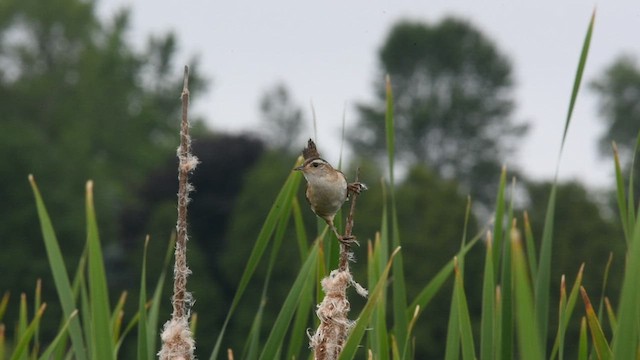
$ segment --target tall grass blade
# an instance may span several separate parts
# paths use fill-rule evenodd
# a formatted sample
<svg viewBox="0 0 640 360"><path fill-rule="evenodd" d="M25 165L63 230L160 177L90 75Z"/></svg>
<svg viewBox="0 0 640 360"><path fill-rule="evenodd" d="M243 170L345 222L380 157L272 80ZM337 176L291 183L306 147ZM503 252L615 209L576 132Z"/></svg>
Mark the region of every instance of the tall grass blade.
<svg viewBox="0 0 640 360"><path fill-rule="evenodd" d="M49 216L34 178L30 174L29 179L36 203L37 210L48 259L61 306L65 317L71 319L69 327L69 332L72 344L74 357L79 360L86 360L87 358L80 320L76 317L71 317L76 308L73 292L61 251Z"/></svg>
<svg viewBox="0 0 640 360"><path fill-rule="evenodd" d="M298 200L295 197L293 200L292 209L294 221L296 237L298 246L299 254L302 262L308 256L309 248L309 244L302 216L301 208Z"/></svg>
<svg viewBox="0 0 640 360"><path fill-rule="evenodd" d="M498 284L495 289L495 313L494 328L493 333L495 334L494 343L494 353L496 354L495 359L501 359L498 355L502 348L502 298L501 289Z"/></svg>
<svg viewBox="0 0 640 360"><path fill-rule="evenodd" d="M111 333L109 295L107 289L107 284L102 252L99 238L93 198L93 184L90 180L87 184L86 199L87 235L89 283L89 287L91 311L91 318L90 323L92 338L92 358L98 360L102 359L111 360L115 358L115 342Z"/></svg>
<svg viewBox="0 0 640 360"><path fill-rule="evenodd" d="M388 356L389 352L388 335L386 320L386 309L387 305L386 296L386 288L382 290L381 299L377 304L372 317L372 324L375 330L369 334L370 349L380 357ZM369 242L368 261L368 281L369 287L373 288L378 281L381 274L384 270L380 271L380 264L385 265L386 261L382 252L382 248L380 235L376 234L375 243Z"/></svg>
<svg viewBox="0 0 640 360"><path fill-rule="evenodd" d="M287 359L297 359L302 358L300 354L303 348L304 340L308 339L306 332L309 322L309 317L312 312L313 298L313 291L315 287L315 281L308 281L305 285L300 297L300 302L299 302L290 332L289 345L287 351Z"/></svg>
<svg viewBox="0 0 640 360"><path fill-rule="evenodd" d="M370 292L369 297L359 316L355 326L351 331L347 340L339 357L340 360L353 359L358 348L365 331L370 324L370 320L377 303L380 299L383 292L383 288L387 285L388 276L395 257L399 252L401 248L397 248L391 255L389 261L379 279L372 292Z"/></svg>
<svg viewBox="0 0 640 360"><path fill-rule="evenodd" d="M217 339L213 350L210 357L211 360L215 360L219 358L219 354L226 328L252 276L268 244L279 220L283 216L288 216L282 209L289 208L299 186L301 180L301 176L292 172L287 179L268 214L266 219L259 233L258 237L247 262L239 284L224 322Z"/></svg>
<svg viewBox="0 0 640 360"><path fill-rule="evenodd" d="M42 279L37 279L36 286L34 298L34 317L38 312L42 303L41 297L42 289ZM39 334L40 326L37 322L34 337L34 342L32 354L34 358L38 351L39 353L40 347Z"/></svg>
<svg viewBox="0 0 640 360"><path fill-rule="evenodd" d="M324 247L323 245L325 232L316 238L316 242L320 242L320 247L318 255L319 261L317 265L316 278L316 283L321 284L322 279L328 274L326 266ZM317 304L321 303L324 296L322 291L321 286L316 286L316 302ZM320 324L320 320L316 317L314 317L315 325Z"/></svg>
<svg viewBox="0 0 640 360"><path fill-rule="evenodd" d="M636 155L640 147L640 132L637 137L635 146L630 167L629 175L628 192L628 203L627 207L629 226L630 230L633 226L636 217L635 205L634 186L634 174Z"/></svg>
<svg viewBox="0 0 640 360"><path fill-rule="evenodd" d="M380 239L379 258L380 262L378 265L378 275L382 273L389 258L389 248L390 250L389 237L388 204L387 187L384 178L381 178L380 180L382 192L382 214L380 232ZM384 291L386 292L386 288Z"/></svg>
<svg viewBox="0 0 640 360"><path fill-rule="evenodd" d="M458 309L458 318L459 322L458 326L459 328L463 359L468 360L475 360L475 350L470 318L466 296L464 289L463 277L460 269L454 261L455 281L455 286L457 289L455 302L456 302Z"/></svg>
<svg viewBox="0 0 640 360"><path fill-rule="evenodd" d="M0 360L4 360L5 358L6 338L5 331L5 327L4 323L0 323Z"/></svg>
<svg viewBox="0 0 640 360"><path fill-rule="evenodd" d="M554 358L557 353L563 348L563 338L559 335L561 330L563 336L566 332L577 301L580 288L582 285L582 281L585 264L583 263L580 268L568 297L565 303L562 307L562 311L559 320L559 327L558 332L550 358ZM562 354L559 358L562 359Z"/></svg>
<svg viewBox="0 0 640 360"><path fill-rule="evenodd" d="M633 223L629 221L630 218L627 210L625 186L624 179L620 163L619 153L615 141L612 144L614 155L614 162L616 181L616 198L624 235L627 247L629 247L631 235L630 232L633 226Z"/></svg>
<svg viewBox="0 0 640 360"><path fill-rule="evenodd" d="M198 314L197 312L193 312L189 320L189 328L195 339L197 335L198 334L196 334L198 322Z"/></svg>
<svg viewBox="0 0 640 360"><path fill-rule="evenodd" d="M266 303L266 298L263 296L260 300L260 302L257 313L254 317L251 328L249 333L247 342L244 349L242 359L258 359L259 351L260 332L262 324L262 320Z"/></svg>
<svg viewBox="0 0 640 360"><path fill-rule="evenodd" d="M309 323L309 318L314 297L315 281L310 281L306 286L302 293L291 331L291 336L289 340L289 346L287 352L287 359L299 358L300 351L302 350L304 341L307 337L305 331ZM307 236L305 230L299 203L294 197L292 209L297 238L299 247L301 263L308 257L309 251Z"/></svg>
<svg viewBox="0 0 640 360"><path fill-rule="evenodd" d="M566 118L561 144L560 153L562 151L566 138L572 115L579 91L588 55L595 19L596 11L594 8L588 27L581 52L572 90L570 102Z"/></svg>
<svg viewBox="0 0 640 360"><path fill-rule="evenodd" d="M581 320L580 329L578 350L578 360L587 360L588 358L588 347L586 318L583 316Z"/></svg>
<svg viewBox="0 0 640 360"><path fill-rule="evenodd" d="M125 291L123 291L111 315L111 321L110 325L112 330L112 337L117 341L120 335L120 331L122 326L123 311L126 300L128 293Z"/></svg>
<svg viewBox="0 0 640 360"><path fill-rule="evenodd" d="M91 309L89 293L87 288L86 271L81 273L78 279L78 292L80 299L80 314L83 321L83 326L82 328L87 347L87 353L92 354L94 343L90 340L92 339L90 322L91 320ZM86 263L82 265L87 267Z"/></svg>
<svg viewBox="0 0 640 360"><path fill-rule="evenodd" d="M147 310L146 306L147 300L146 277L147 257L149 240L149 236L147 235L144 243L142 267L140 282L140 291L138 309L139 318L137 340L137 356L138 360L151 359L151 353L148 347L148 335Z"/></svg>
<svg viewBox="0 0 640 360"><path fill-rule="evenodd" d="M515 184L515 179L512 186L511 198L507 212L507 228L504 237L502 253L502 266L500 280L502 296L501 303L502 308L501 317L501 328L500 341L501 347L500 351L503 359L509 359L513 358L514 330L514 281L512 251L512 244L506 240L508 234L513 235L512 233L515 229L515 220L513 217L513 204Z"/></svg>
<svg viewBox="0 0 640 360"><path fill-rule="evenodd" d="M559 307L558 336L557 334L558 343L558 347L559 359L562 360L564 359L564 345L566 329L563 325L564 322L564 318L566 318L566 306L567 300L566 289L565 276L563 275L561 279L560 302ZM553 349L552 351L552 359L553 357Z"/></svg>
<svg viewBox="0 0 640 360"><path fill-rule="evenodd" d="M532 278L535 279L537 278L537 264L535 244L534 238L529 219L527 211L525 211L523 216L524 220L524 227L526 248L526 252Z"/></svg>
<svg viewBox="0 0 640 360"><path fill-rule="evenodd" d="M558 157L555 176L548 204L545 220L541 247L540 252L540 259L535 286L535 310L537 322L539 338L544 342L547 337L548 325L550 278L554 220L555 213L556 191L556 187L559 169L560 158L562 153L575 104L578 95L583 74L587 59L595 20L595 9L592 14L583 44L575 77L569 106L566 119Z"/></svg>
<svg viewBox="0 0 640 360"><path fill-rule="evenodd" d="M395 147L394 112L394 103L390 77L387 74L386 81L386 111L385 115L386 137L389 168L390 194L391 206L391 235L393 248L397 248L401 246L395 199L395 192L394 169ZM408 325L408 319L405 315L407 308L407 298L402 255L401 252L393 263L393 307L394 331L396 339L399 344L404 344L406 340Z"/></svg>
<svg viewBox="0 0 640 360"><path fill-rule="evenodd" d="M420 311L419 307L417 307L414 312L413 316L409 322L409 327L408 334L412 333L414 327L418 319L419 311ZM415 339L412 341L409 340L410 335L409 334L407 341L405 345L405 353L412 351L415 347ZM400 358L399 353L397 346L397 343L394 343L393 350L393 354L395 359L396 359Z"/></svg>
<svg viewBox="0 0 640 360"><path fill-rule="evenodd" d="M67 336L67 330L70 324L72 319L77 316L78 312L77 310L72 313L72 317L66 320L56 336L48 345L47 349L40 355L39 360L44 360L57 359L58 357L53 356L53 352L56 351L57 346L64 341Z"/></svg>
<svg viewBox="0 0 640 360"><path fill-rule="evenodd" d="M503 165L501 172L497 194L496 207L494 218L493 241L493 254L492 254L494 266L493 272L495 277L496 282L500 273L500 264L503 245L503 238L504 234L503 229L504 225L505 203L506 175L506 167Z"/></svg>
<svg viewBox="0 0 640 360"><path fill-rule="evenodd" d="M608 360L613 359L613 355L606 339L595 312L585 290L582 286L580 290L583 300L585 304L587 320L592 337L595 350L600 360ZM631 359L634 357L616 357L616 359Z"/></svg>
<svg viewBox="0 0 640 360"><path fill-rule="evenodd" d="M553 226L555 215L556 189L556 183L554 180L549 198L545 217L539 263L537 276L535 280L535 296L536 304L535 311L538 327L538 333L540 338L546 338L547 332L549 301L549 292L550 282L552 238Z"/></svg>
<svg viewBox="0 0 640 360"><path fill-rule="evenodd" d="M34 318L25 330L20 336L17 343L15 348L13 349L13 353L10 359L13 360L17 360L28 357L27 356L29 345L39 325L42 316L46 308L46 303L43 303Z"/></svg>
<svg viewBox="0 0 640 360"><path fill-rule="evenodd" d="M640 296L640 220L637 220L634 228L632 237L627 254L627 260L619 303L618 314L618 321L612 348L615 359L631 359L635 358L638 345L638 323Z"/></svg>
<svg viewBox="0 0 640 360"><path fill-rule="evenodd" d="M390 77L388 74L385 79L386 102L385 123L385 129L387 150L389 178L391 189L391 196L393 199L394 185L395 187L394 178L395 145L394 106L394 100Z"/></svg>
<svg viewBox="0 0 640 360"><path fill-rule="evenodd" d="M381 274L383 273L389 257L389 238L387 188L384 179L381 179L382 199L382 214L380 232L376 234L374 245L369 265L370 267L368 283L370 288L373 288L378 281ZM382 357L389 354L389 336L387 326L387 308L388 304L387 289L386 287L382 289L381 300L377 303L372 322L377 330L370 335L371 348L375 354ZM402 354L409 354L410 350L408 347L410 335L410 330L406 336L405 345ZM398 351L398 356L394 359L401 359L399 349L393 349Z"/></svg>
<svg viewBox="0 0 640 360"><path fill-rule="evenodd" d="M392 359L401 359L401 357L397 342L394 336L392 334L391 336L391 343ZM369 360L373 360L373 354L371 350L369 350L368 357Z"/></svg>
<svg viewBox="0 0 640 360"><path fill-rule="evenodd" d="M316 243L299 272L278 316L275 321L273 327L261 353L260 359L276 359L279 352L283 345L283 340L286 334L304 289L306 283L313 281L318 258L318 249L319 243Z"/></svg>
<svg viewBox="0 0 640 360"><path fill-rule="evenodd" d="M471 214L471 198L469 195L467 198L467 203L463 228L463 233L461 239L461 243L460 247L459 252L462 252L466 245L467 241L468 226ZM464 274L464 256L462 256L458 259L459 261L458 265L461 273Z"/></svg>
<svg viewBox="0 0 640 360"><path fill-rule="evenodd" d="M484 360L491 360L495 358L495 342L494 344L495 335L493 331L495 327L494 322L496 317L495 310L495 286L493 257L492 240L491 234L487 232L486 247L486 251L484 269L482 297L481 330L480 346L481 344L480 358Z"/></svg>
<svg viewBox="0 0 640 360"><path fill-rule="evenodd" d="M147 329L153 329L147 333L147 341L148 345L147 347L153 355L159 351L156 347L157 340L158 338L156 329L159 329L159 312L162 294L169 265L173 257L176 239L175 231L171 236L167 246L167 249L165 253L165 257L160 275L156 284L147 317L148 321Z"/></svg>
<svg viewBox="0 0 640 360"><path fill-rule="evenodd" d="M117 341L115 345L115 353L118 354L120 347L121 349L122 344L127 336L138 326L140 318L140 313L136 311L134 315L129 322L122 332ZM123 316L120 316L118 320L121 324ZM120 314L123 315L123 313Z"/></svg>
<svg viewBox="0 0 640 360"><path fill-rule="evenodd" d="M458 360L460 357L460 341L461 334L460 330L459 309L457 305L458 291L458 287L454 286L451 299L450 310L447 327L447 331L445 349L445 360ZM454 257L454 268L456 266Z"/></svg>
<svg viewBox="0 0 640 360"><path fill-rule="evenodd" d="M605 305L610 326L613 333L613 337L615 337L615 330L617 327L617 322L615 313L612 306L611 305L609 300L606 296L605 299Z"/></svg>
<svg viewBox="0 0 640 360"><path fill-rule="evenodd" d="M18 314L18 322L16 332L16 341L20 341L20 340L24 335L27 329L29 323L28 318L28 313L27 309L28 307L27 302L27 298L25 293L21 293L21 299ZM26 353L24 356L26 360Z"/></svg>
<svg viewBox="0 0 640 360"><path fill-rule="evenodd" d="M242 358L248 358L252 359L257 358L259 352L260 332L264 309L267 301L267 297L270 281L274 266L279 256L281 247L286 229L289 222L290 216L283 216L279 218L271 249L271 253L268 264L261 294L259 307L253 323L248 341L245 347L245 353L249 355ZM287 209L283 209L284 213L289 214L294 202L293 200Z"/></svg>
<svg viewBox="0 0 640 360"><path fill-rule="evenodd" d="M536 360L543 359L545 350L537 329L534 313L533 295L529 279L525 257L522 248L521 240L516 228L512 229L512 240L513 264L514 279L515 311L519 349L519 354L523 360L531 359Z"/></svg>
<svg viewBox="0 0 640 360"><path fill-rule="evenodd" d="M7 309L10 297L10 294L7 290L0 301L0 322L2 322L2 320Z"/></svg>
<svg viewBox="0 0 640 360"><path fill-rule="evenodd" d="M608 281L609 274L612 263L613 257L613 252L610 252L603 276L603 281L601 289L601 298L599 303L598 312L598 318L600 322L603 322L603 315L604 301L606 297L606 289Z"/></svg>

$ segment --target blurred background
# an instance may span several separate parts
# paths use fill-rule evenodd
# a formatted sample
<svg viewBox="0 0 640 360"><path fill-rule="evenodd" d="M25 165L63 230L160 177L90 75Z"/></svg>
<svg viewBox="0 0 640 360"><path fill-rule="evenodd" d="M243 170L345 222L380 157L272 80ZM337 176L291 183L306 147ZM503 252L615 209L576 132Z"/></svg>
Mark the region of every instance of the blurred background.
<svg viewBox="0 0 640 360"><path fill-rule="evenodd" d="M190 288L196 298L198 355L209 356L255 237L279 189L308 137L315 137L322 155L352 177L357 166L371 190L360 198L355 233L363 242L374 237L381 214L381 179L385 177L384 75L391 75L396 104L398 178L396 187L410 299L455 253L461 239L467 195L474 201L473 232L489 221L502 164L517 179L516 200L519 220L527 209L536 236L540 239L549 188L554 172L579 54L593 6L579 1L524 4L495 1L477 3L352 1L347 4L302 4L291 0L257 4L242 1L225 3L160 1L4 0L0 3L0 195L3 209L0 219L0 291L11 291L14 313L19 292L31 293L37 278L43 278L43 299L49 303L43 332L55 330L58 308L26 174L34 174L49 208L70 271L74 271L85 242L84 184L87 179L95 180L95 198L113 295L130 289L129 305L134 304L144 235L151 234L150 274L157 274L175 223L176 173L182 66L189 63L194 73L191 82L194 153L202 162L192 178L196 189L190 209ZM624 244L613 200L614 183L611 141L617 141L623 162L628 168L640 122L640 65L637 60L640 2L619 1L599 6L587 68L561 163L555 233L553 274L567 274L571 282L581 262L586 261L585 288L599 290L609 252L614 253L609 292L615 305ZM442 356L450 291L446 288L418 324L416 345L421 358ZM299 263L295 252L285 253L271 290L265 324L275 317ZM228 347L241 348L256 307L257 297L245 300L229 328ZM478 247L468 260L469 275L481 266L483 249ZM479 281L468 281L470 297L480 293ZM315 218L306 210L308 229L314 229ZM477 318L480 301L469 303ZM364 261L353 266L364 276ZM364 247L355 254L364 259Z"/></svg>

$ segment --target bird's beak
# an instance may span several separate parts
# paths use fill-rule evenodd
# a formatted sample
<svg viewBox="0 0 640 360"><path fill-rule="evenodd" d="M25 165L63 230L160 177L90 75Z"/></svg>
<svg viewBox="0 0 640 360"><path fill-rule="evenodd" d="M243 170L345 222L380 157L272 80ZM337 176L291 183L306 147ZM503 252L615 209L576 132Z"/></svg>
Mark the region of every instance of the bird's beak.
<svg viewBox="0 0 640 360"><path fill-rule="evenodd" d="M305 166L300 166L293 168L293 171L302 171L304 167Z"/></svg>

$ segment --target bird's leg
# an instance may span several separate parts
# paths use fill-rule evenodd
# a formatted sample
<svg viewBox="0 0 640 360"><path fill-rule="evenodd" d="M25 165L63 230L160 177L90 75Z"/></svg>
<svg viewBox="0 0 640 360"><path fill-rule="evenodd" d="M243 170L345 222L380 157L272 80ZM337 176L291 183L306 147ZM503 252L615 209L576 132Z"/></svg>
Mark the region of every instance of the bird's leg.
<svg viewBox="0 0 640 360"><path fill-rule="evenodd" d="M343 244L349 246L353 244L359 245L358 241L357 241L355 236L351 235L350 236L346 236L340 235L332 220L330 221L327 220L327 223L330 227L334 233L337 239Z"/></svg>

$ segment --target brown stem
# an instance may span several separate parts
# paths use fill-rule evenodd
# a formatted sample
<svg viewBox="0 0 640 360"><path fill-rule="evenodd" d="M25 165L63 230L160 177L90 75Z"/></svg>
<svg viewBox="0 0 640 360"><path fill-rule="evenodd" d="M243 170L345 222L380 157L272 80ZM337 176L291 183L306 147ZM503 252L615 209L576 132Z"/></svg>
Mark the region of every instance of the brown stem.
<svg viewBox="0 0 640 360"><path fill-rule="evenodd" d="M352 192L351 197L351 204L349 213L346 222L344 233L344 237L347 238L351 237L354 224L354 218L356 203L357 198L359 194L358 192ZM351 251L351 245L345 242L340 242L339 271L348 271L349 265L349 259ZM360 170L358 167L356 171L355 183L359 183L359 176Z"/></svg>
<svg viewBox="0 0 640 360"><path fill-rule="evenodd" d="M182 116L180 136L180 146L178 151L179 163L178 216L176 227L177 231L174 272L174 282L172 302L173 310L171 319L165 324L161 335L162 347L158 355L160 360L173 360L177 359L190 360L194 358L195 342L189 327L189 317L192 300L191 294L187 290L187 278L190 273L186 259L188 235L187 230L187 208L189 200L189 193L192 188L188 181L189 174L193 171L198 163L197 158L191 154L188 117L189 94L188 85L189 69L185 65L182 95Z"/></svg>
<svg viewBox="0 0 640 360"><path fill-rule="evenodd" d="M188 83L189 69L185 66L182 95L182 116L180 136L179 161L178 217L176 228L177 228L177 237L175 253L173 312L173 318L182 318L188 313L186 301L186 293L187 277L189 273L186 258L187 241L188 237L187 228L187 210L189 190L188 179L189 173L192 169L189 163L191 156L188 115L189 95Z"/></svg>

